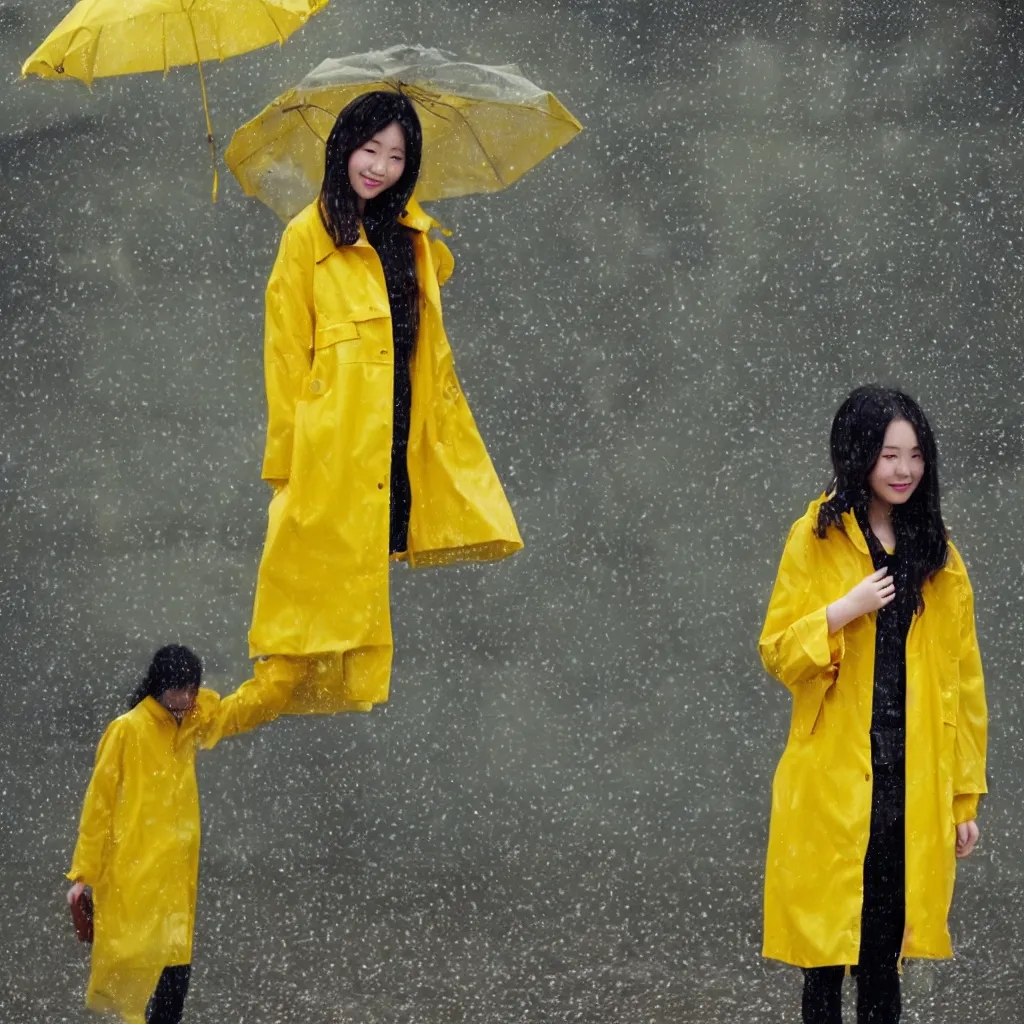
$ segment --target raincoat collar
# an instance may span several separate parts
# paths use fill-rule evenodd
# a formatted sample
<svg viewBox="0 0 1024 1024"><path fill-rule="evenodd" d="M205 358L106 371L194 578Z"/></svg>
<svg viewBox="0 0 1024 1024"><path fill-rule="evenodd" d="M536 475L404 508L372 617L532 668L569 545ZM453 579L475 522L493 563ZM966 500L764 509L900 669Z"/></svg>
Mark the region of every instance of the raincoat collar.
<svg viewBox="0 0 1024 1024"><path fill-rule="evenodd" d="M336 250L336 246L324 226L320 216L318 202L314 202L311 219L313 223L314 257L316 263L321 263ZM415 197L409 199L404 212L399 218L399 223L421 233L425 233L439 226L438 222L422 209ZM369 246L364 229L360 224L360 236L355 246Z"/></svg>
<svg viewBox="0 0 1024 1024"><path fill-rule="evenodd" d="M843 513L842 518L846 533L857 549L865 554L870 555L870 551L865 537L859 522L854 513L852 511Z"/></svg>
<svg viewBox="0 0 1024 1024"><path fill-rule="evenodd" d="M140 705L156 723L165 728L172 727L177 738L176 742L181 741L193 733L199 722L199 717L195 705L192 711L184 716L180 722L175 717L172 713L153 697L146 697Z"/></svg>
<svg viewBox="0 0 1024 1024"><path fill-rule="evenodd" d="M179 724L172 713L166 708L154 697L148 696L141 703L141 707L145 709L154 720L163 725L174 725L176 728Z"/></svg>
<svg viewBox="0 0 1024 1024"><path fill-rule="evenodd" d="M406 226L423 233L429 232L431 229L440 227L439 223L422 209L414 195L406 205L406 209L400 217L399 222Z"/></svg>
<svg viewBox="0 0 1024 1024"><path fill-rule="evenodd" d="M842 520L846 535L857 549L864 554L870 555L868 545L856 516L852 511L842 513ZM817 524L819 509L832 495L823 493L820 497L811 502L808 508L807 515L814 528Z"/></svg>

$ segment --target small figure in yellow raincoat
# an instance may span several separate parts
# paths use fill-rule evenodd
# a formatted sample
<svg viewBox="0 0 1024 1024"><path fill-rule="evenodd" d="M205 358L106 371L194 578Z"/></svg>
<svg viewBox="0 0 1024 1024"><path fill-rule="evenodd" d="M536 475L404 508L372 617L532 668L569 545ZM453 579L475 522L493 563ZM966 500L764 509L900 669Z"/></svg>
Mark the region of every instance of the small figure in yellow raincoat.
<svg viewBox="0 0 1024 1024"><path fill-rule="evenodd" d="M899 964L902 958L949 958L952 954L947 919L954 887L956 857L969 856L979 836L975 821L980 795L986 792L987 713L970 582L960 555L948 540L940 509L936 446L930 426L916 402L902 392L876 387L855 389L837 412L830 435L834 480L829 494L814 502L790 530L759 643L764 667L792 692L792 715L788 741L774 780L764 899L764 955L805 968L802 1020L811 1024L841 1024L841 989L846 966L857 974L859 1024L893 1024L900 1016Z"/></svg>
<svg viewBox="0 0 1024 1024"><path fill-rule="evenodd" d="M387 699L392 651L389 599L389 556L419 566L502 558L523 547L514 518L458 382L442 320L439 287L450 275L454 261L444 243L427 235L436 224L411 198L421 162L421 128L411 101L400 93L377 91L358 96L339 116L327 142L324 180L319 198L287 225L266 292L265 363L268 421L262 476L274 489L249 638L251 656L302 655L308 674L287 710L291 713L366 710Z"/></svg>
<svg viewBox="0 0 1024 1024"><path fill-rule="evenodd" d="M129 1024L175 1024L180 1021L189 983L200 842L200 820L195 764L196 747L210 748L223 738L244 732L276 718L288 703L301 673L284 657L257 663L256 676L226 698L201 687L201 662L188 648L172 645L159 649L130 701L131 710L110 723L98 747L93 775L84 802L78 839L68 877L74 882L67 895L70 903L88 886L93 890L94 940L86 1004L93 1011L118 1013Z"/></svg>

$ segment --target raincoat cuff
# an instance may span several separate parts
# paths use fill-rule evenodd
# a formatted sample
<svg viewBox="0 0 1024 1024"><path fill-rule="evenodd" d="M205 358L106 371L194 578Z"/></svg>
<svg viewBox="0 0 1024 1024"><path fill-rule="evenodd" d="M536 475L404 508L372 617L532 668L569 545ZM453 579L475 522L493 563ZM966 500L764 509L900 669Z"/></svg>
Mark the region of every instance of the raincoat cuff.
<svg viewBox="0 0 1024 1024"><path fill-rule="evenodd" d="M275 458L268 456L263 463L261 474L262 479L267 482L273 484L279 482L286 482L290 474L290 467L289 460L279 457Z"/></svg>
<svg viewBox="0 0 1024 1024"><path fill-rule="evenodd" d="M829 635L826 605L796 622L793 628L798 641L809 660L819 668L824 669L840 661L845 651L843 629Z"/></svg>
<svg viewBox="0 0 1024 1024"><path fill-rule="evenodd" d="M954 822L958 825L977 819L980 794L961 794L954 797L953 804Z"/></svg>
<svg viewBox="0 0 1024 1024"><path fill-rule="evenodd" d="M841 628L835 632L828 634L831 659L831 664L838 664L843 658L845 651L845 629ZM827 608L826 610L826 632L827 630Z"/></svg>

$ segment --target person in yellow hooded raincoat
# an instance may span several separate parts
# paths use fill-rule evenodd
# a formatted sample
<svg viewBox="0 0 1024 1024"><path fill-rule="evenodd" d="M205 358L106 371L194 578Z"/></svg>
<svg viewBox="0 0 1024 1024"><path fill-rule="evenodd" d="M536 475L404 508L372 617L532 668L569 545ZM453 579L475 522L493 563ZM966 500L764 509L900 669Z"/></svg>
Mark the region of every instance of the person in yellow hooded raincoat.
<svg viewBox="0 0 1024 1024"><path fill-rule="evenodd" d="M77 843L68 877L74 883L68 894L69 903L91 886L94 911L94 941L86 1004L91 1010L119 1014L128 1024L176 1024L181 1018L191 967L200 841L200 817L195 765L196 748L211 749L220 739L248 731L280 715L301 677L300 667L282 658L256 663L256 676L226 698L200 686L201 662L189 649L172 644L156 651L145 678L132 696L130 711L111 722L102 737L83 807Z"/></svg>
<svg viewBox="0 0 1024 1024"><path fill-rule="evenodd" d="M262 476L274 487L249 636L251 656L303 655L308 673L287 710L294 713L366 710L388 698L392 649L389 601L389 557L405 559L411 567L503 558L523 547L514 518L457 379L442 320L439 287L451 273L453 260L446 246L428 233L436 224L412 198L421 158L421 129L412 103L400 93L380 91L362 95L341 112L327 142L325 176L320 197L287 225L267 289L265 355L268 425Z"/></svg>
<svg viewBox="0 0 1024 1024"><path fill-rule="evenodd" d="M980 795L986 792L987 713L970 582L960 555L947 538L940 512L936 446L927 420L914 400L899 391L867 386L853 392L838 411L832 429L833 488L792 525L759 642L764 667L793 694L789 738L774 779L764 898L764 955L805 968L803 1020L812 1024L841 1024L841 986L847 966L857 975L859 1023L890 1024L900 1017L899 965L902 958L949 958L952 954L947 918L953 893L956 859L970 854L978 837L976 818Z"/></svg>

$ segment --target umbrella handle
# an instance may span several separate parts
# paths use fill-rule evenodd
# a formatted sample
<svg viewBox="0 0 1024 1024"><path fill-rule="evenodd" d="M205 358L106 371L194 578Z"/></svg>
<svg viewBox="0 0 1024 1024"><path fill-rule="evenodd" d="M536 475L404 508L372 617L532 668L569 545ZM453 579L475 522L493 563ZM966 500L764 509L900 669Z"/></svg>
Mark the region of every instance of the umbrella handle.
<svg viewBox="0 0 1024 1024"><path fill-rule="evenodd" d="M210 147L213 175L212 202L216 203L218 194L219 180L215 139L208 104L203 67L194 26L189 18L189 24L193 39L196 54L204 112L206 120L207 134L207 140Z"/></svg>

